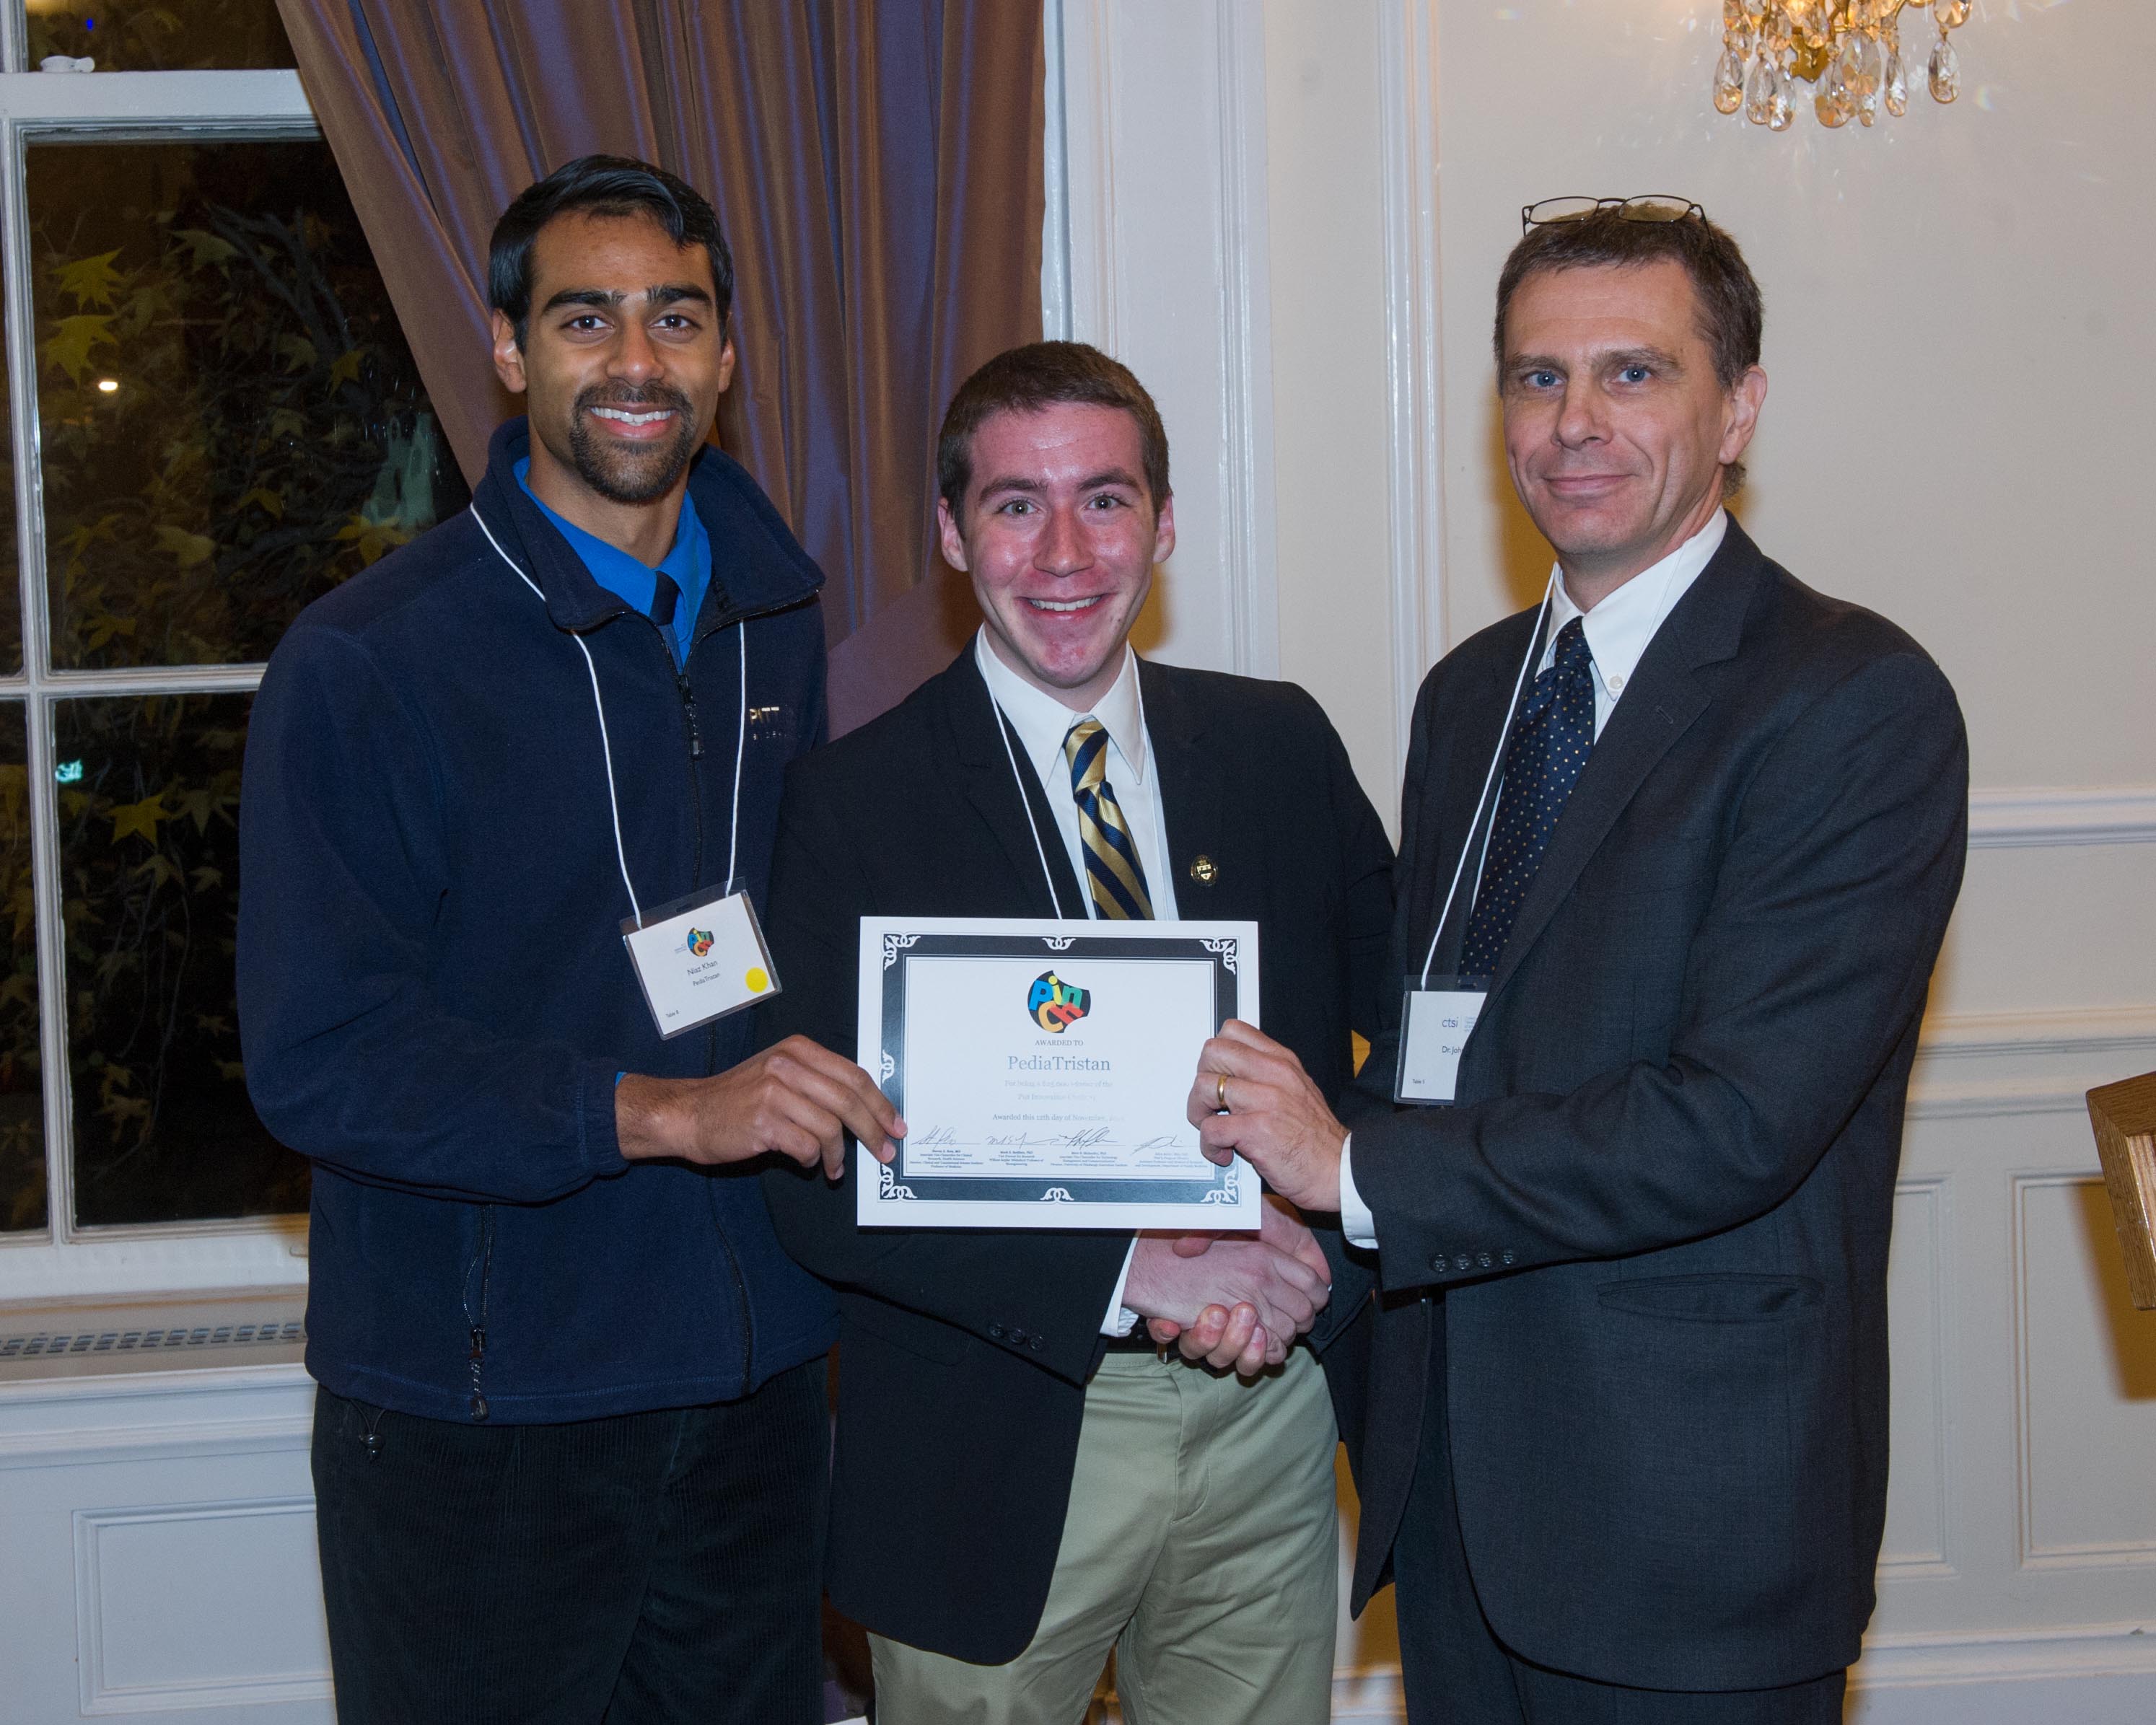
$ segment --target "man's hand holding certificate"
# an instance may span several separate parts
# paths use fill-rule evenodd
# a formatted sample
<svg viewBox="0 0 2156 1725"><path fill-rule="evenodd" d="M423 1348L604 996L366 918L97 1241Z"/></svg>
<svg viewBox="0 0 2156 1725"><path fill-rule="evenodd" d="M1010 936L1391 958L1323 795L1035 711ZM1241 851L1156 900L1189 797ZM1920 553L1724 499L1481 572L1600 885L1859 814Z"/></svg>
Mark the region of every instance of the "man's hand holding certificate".
<svg viewBox="0 0 2156 1725"><path fill-rule="evenodd" d="M1204 1047L1187 1102L1187 1117L1199 1128L1205 1155L1220 1164L1248 1159L1278 1193L1303 1209L1337 1213L1340 1207L1340 1166L1348 1134L1292 1052L1266 1037L1249 1022L1230 1021Z"/></svg>

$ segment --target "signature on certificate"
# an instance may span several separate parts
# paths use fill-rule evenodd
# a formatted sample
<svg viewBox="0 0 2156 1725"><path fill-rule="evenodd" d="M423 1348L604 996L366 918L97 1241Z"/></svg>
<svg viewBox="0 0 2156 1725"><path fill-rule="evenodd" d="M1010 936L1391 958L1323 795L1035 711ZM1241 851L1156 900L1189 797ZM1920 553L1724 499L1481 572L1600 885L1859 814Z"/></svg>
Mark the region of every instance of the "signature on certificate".
<svg viewBox="0 0 2156 1725"><path fill-rule="evenodd" d="M909 1149L1045 1148L1067 1149L1127 1148L1137 1152L1188 1148L1190 1144L1184 1135L1174 1133L1152 1136L1127 1147L1114 1135L1114 1128L1102 1127L1037 1134L1024 1131L990 1134L981 1139L962 1138L955 1127L933 1125L908 1138Z"/></svg>

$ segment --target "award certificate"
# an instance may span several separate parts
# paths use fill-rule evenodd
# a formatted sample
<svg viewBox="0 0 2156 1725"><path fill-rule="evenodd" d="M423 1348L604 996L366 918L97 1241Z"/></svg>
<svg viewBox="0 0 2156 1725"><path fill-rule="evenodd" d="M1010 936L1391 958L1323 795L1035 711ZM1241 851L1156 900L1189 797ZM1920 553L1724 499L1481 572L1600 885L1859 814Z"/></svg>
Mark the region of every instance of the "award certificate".
<svg viewBox="0 0 2156 1725"><path fill-rule="evenodd" d="M1224 1168L1206 1159L1186 1115L1201 1046L1229 1016L1256 1023L1259 994L1257 927L1253 923L862 918L858 1030L861 1064L876 1078L910 1128L890 1165L860 1153L856 1215L862 1226L1255 1230L1260 1224L1260 1181L1240 1158Z"/></svg>

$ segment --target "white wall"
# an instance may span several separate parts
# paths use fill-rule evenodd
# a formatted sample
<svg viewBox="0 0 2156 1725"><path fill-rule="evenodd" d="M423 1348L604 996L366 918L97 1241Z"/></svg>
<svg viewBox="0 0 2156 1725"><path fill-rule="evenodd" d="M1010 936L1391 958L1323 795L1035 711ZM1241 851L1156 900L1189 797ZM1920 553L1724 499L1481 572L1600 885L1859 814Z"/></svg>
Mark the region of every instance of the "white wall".
<svg viewBox="0 0 2156 1725"><path fill-rule="evenodd" d="M1896 1213L1894 1477L1877 1613L1851 1713L1866 1722L2156 1718L2156 1317L2127 1306L2080 1092L2156 1064L2156 711L2144 664L2156 631L2156 581L2133 529L2156 359L2156 230L2148 175L2156 158L2156 7L2080 0L1982 0L1963 32L1964 99L1833 134L1804 115L1779 137L1713 112L1707 89L1719 43L1715 0L1217 0L1164 9L1141 0L1065 0L1081 24L1174 99L1070 116L1121 187L1120 230L1176 238L1122 254L1115 340L1163 398L1180 474L1236 459L1194 356L1215 343L1191 290L1199 263L1224 280L1218 187L1262 186L1244 265L1271 347L1241 406L1270 447L1270 558L1250 553L1276 619L1277 667L1325 702L1380 809L1394 814L1407 697L1441 647L1534 598L1549 556L1514 501L1498 455L1489 350L1490 296L1525 203L1563 193L1686 193L1738 235L1767 290L1769 397L1739 515L1769 552L1815 586L1884 611L1928 645L1953 679L1969 716L1975 788L1969 878L1933 993ZM1383 1617L1343 1637L1338 1717L1393 1717L1390 1626ZM1237 133L1192 121L1223 53L1239 42L1261 117ZM1265 670L1178 623L1156 642L1166 657ZM1234 560L1178 555L1168 582L1238 582ZM1927 20L1910 16L1912 63L1928 50ZM1178 500L1185 543L1209 511Z"/></svg>

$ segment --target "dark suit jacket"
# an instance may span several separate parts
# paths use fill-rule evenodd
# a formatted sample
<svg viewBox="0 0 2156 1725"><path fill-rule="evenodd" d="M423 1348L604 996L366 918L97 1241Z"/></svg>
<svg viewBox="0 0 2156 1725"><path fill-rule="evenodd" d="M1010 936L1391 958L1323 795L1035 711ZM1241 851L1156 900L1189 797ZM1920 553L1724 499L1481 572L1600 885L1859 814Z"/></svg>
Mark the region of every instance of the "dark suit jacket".
<svg viewBox="0 0 2156 1725"><path fill-rule="evenodd" d="M842 1322L829 1588L839 1608L879 1634L977 1662L1001 1662L1023 1651L1038 1626L1064 1523L1087 1379L1104 1348L1100 1328L1131 1240L1128 1234L857 1230L852 1178L836 1188L787 1167L765 1176L780 1239L802 1263L839 1290ZM1389 845L1332 728L1313 701L1295 686L1143 664L1141 690L1159 774L1178 907L1184 917L1255 919L1261 927L1261 1019L1335 1097L1350 1080L1350 1029L1374 1032L1383 1005L1391 911ZM1046 916L1053 913L1017 783L970 645L952 666L880 720L794 764L782 809L767 930L785 992L771 1004L770 1035L800 1032L843 1054L855 1051L858 919L865 915ZM1066 912L1085 903L1024 753L1018 757ZM1314 1338L1342 1328L1371 1286L1336 1262L1335 1294ZM1209 885L1189 873L1201 854L1215 864Z"/></svg>
<svg viewBox="0 0 2156 1725"><path fill-rule="evenodd" d="M1799 584L1736 527L1653 639L1576 783L1517 920L1460 1068L1460 1106L1397 1110L1356 1096L1353 1173L1377 1221L1382 1277L1354 1604L1378 1585L1406 1502L1424 1419L1449 1419L1460 1526L1481 1604L1500 1639L1527 1659L1566 1671L1648 1688L1738 1688L1799 1681L1853 1661L1871 1605L1887 1464L1887 1251L1907 1086L1929 976L1962 875L1966 823L1966 738L1953 693L1936 665L1898 628ZM1404 793L1398 962L1420 965L1534 622L1527 613L1476 635L1433 670L1419 697ZM1374 1050L1363 1083L1394 1070L1390 1039ZM1442 1323L1443 1382L1430 1382L1433 1322Z"/></svg>

